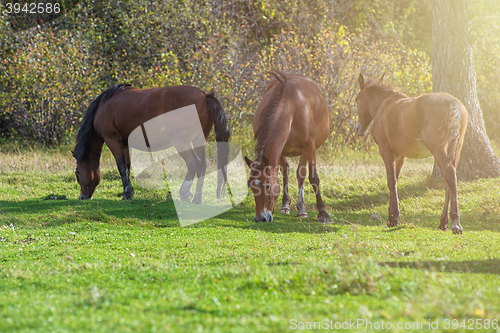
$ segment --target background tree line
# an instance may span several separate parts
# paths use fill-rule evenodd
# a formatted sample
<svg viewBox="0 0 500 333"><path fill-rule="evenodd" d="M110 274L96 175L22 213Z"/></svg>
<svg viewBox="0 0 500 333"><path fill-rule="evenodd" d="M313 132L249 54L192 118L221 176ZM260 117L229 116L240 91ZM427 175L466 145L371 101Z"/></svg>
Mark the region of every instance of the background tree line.
<svg viewBox="0 0 500 333"><path fill-rule="evenodd" d="M371 142L355 139L352 127L356 118L355 95L358 89L356 78L360 72L369 77L378 77L387 71L387 82L399 87L405 94L416 95L431 91L432 15L430 0L356 0L233 0L187 0L151 2L147 1L90 0L78 1L62 0L60 14L3 14L0 23L0 136L6 140L34 140L47 144L71 142L88 105L104 89L113 84L125 82L143 88L180 84L194 85L208 91L213 88L225 107L233 133L233 140L247 149L252 146L252 113L263 95L267 80L265 72L272 68L308 75L318 82L329 105L332 121L332 133L322 151L328 152L344 146L361 148ZM500 26L500 3L494 0L480 0L473 3L474 56L476 65L478 93L489 136L498 141L500 122Z"/></svg>

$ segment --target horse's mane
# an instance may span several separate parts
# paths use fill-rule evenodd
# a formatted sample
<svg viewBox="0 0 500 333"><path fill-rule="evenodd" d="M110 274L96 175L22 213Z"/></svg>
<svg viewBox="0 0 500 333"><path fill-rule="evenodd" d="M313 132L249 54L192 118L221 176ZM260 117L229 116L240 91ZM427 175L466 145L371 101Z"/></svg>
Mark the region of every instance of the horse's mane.
<svg viewBox="0 0 500 333"><path fill-rule="evenodd" d="M81 126L77 135L77 142L72 156L76 158L78 164L80 163L88 157L89 149L89 144L92 136L95 132L93 124L94 117L98 107L101 102L103 103L110 99L114 94L115 92L123 90L126 86L130 86L130 84L119 84L112 86L99 95L89 106L82 122Z"/></svg>
<svg viewBox="0 0 500 333"><path fill-rule="evenodd" d="M366 83L367 89L375 89L383 92L389 94L400 95L398 96L407 97L397 88L384 83L379 80L375 80L369 79Z"/></svg>
<svg viewBox="0 0 500 333"><path fill-rule="evenodd" d="M276 112L285 88L287 82L287 78L284 74L279 71L269 71L268 73L276 77L276 79L280 82L281 86L278 93L274 93L265 107L262 114L262 118L259 127L255 133L254 138L257 142L255 149L256 156L256 161L260 162L262 159L265 147L267 143L272 127Z"/></svg>

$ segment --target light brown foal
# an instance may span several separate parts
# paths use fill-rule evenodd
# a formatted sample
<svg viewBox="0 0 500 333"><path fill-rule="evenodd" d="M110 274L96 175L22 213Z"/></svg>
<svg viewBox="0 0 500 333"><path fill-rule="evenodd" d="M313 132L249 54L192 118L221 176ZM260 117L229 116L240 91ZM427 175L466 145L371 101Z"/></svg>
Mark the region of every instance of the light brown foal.
<svg viewBox="0 0 500 333"><path fill-rule="evenodd" d="M462 234L462 228L459 219L456 170L462 147L468 119L467 111L464 105L456 98L446 93L432 93L413 98L405 96L396 89L383 83L383 75L379 81L368 79L366 82L360 73L359 78L360 91L356 99L358 106L358 121L355 126L358 135L364 135L367 128L373 119L371 134L379 147L379 151L385 163L390 194L389 216L387 226L392 227L398 225L400 212L398 207L397 182L401 168L406 157L413 158L422 158L434 156L435 162L442 171L446 185L446 196L444 208L441 217L439 229L446 231L450 216L452 223L452 230L454 234ZM448 209L451 203L450 211L448 217Z"/></svg>

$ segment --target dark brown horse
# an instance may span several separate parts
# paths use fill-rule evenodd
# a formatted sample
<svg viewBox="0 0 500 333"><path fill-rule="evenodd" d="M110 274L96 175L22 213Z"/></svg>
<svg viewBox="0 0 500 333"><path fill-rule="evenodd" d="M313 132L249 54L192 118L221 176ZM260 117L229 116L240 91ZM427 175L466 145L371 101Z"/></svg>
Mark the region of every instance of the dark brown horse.
<svg viewBox="0 0 500 333"><path fill-rule="evenodd" d="M330 127L330 117L328 107L317 84L307 77L296 74L285 74L275 71L270 73L275 77L268 85L263 99L259 105L254 118L254 130L257 143L255 149L256 157L253 162L245 156L246 162L252 171L248 183L254 194L256 206L256 213L254 218L256 222L264 221L272 223L275 204L280 192L280 185L278 179L278 172L280 165L283 173L284 192L280 212L290 214L290 197L288 191L288 182L289 166L286 157L301 156L297 172L299 195L297 206L299 217L307 217L304 198L304 181L306 174L306 165L309 164L309 179L316 194L319 222L329 222L329 217L326 211L320 192L320 183L316 168L316 158L315 151L328 138Z"/></svg>
<svg viewBox="0 0 500 333"><path fill-rule="evenodd" d="M358 122L355 127L358 135L364 135L369 124L373 121L371 133L378 146L386 167L390 197L388 227L392 227L398 224L400 212L398 207L397 182L401 168L406 157L413 158L424 158L432 155L443 174L446 185L446 195L444 208L441 218L439 229L446 230L449 221L448 210L451 201L450 215L452 222L452 231L456 234L462 234L462 229L459 220L457 189L456 167L458 163L467 125L468 115L465 106L456 98L446 93L432 93L413 98L407 97L394 88L382 83L383 75L379 81L368 79L366 82L360 73L359 78L360 91L356 99L358 106Z"/></svg>
<svg viewBox="0 0 500 333"><path fill-rule="evenodd" d="M146 122L158 116L173 110L195 104L205 139L207 138L214 124L217 142L227 142L230 134L225 114L220 103L213 93L205 93L197 88L189 86L175 86L152 89L138 89L126 84L120 84L111 87L105 91L92 102L87 111L77 137L77 142L73 154L77 161L77 165L75 173L81 188L80 199L86 199L91 198L101 178L99 164L102 149L104 142L114 155L123 185L123 198L128 199L132 198L134 191L130 181L130 167L131 163L128 148L128 137L132 131ZM191 194L189 190L196 173L199 178L193 202L201 204L202 196L203 177L206 169L205 146L192 148L191 142L186 142L186 147L175 147L185 161L188 168L184 183L181 189L181 199L190 200ZM228 152L221 149L218 153L219 170L227 164ZM225 172L219 174L217 196L225 188Z"/></svg>

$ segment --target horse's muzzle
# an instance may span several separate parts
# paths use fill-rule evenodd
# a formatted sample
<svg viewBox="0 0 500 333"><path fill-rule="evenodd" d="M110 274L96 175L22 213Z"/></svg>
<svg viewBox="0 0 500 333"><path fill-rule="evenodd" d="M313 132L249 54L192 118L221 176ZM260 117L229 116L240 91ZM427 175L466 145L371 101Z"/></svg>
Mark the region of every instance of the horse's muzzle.
<svg viewBox="0 0 500 333"><path fill-rule="evenodd" d="M79 200L83 200L90 199L88 197L84 195L80 195Z"/></svg>
<svg viewBox="0 0 500 333"><path fill-rule="evenodd" d="M259 218L255 216L254 219L255 222L273 222L273 217L271 212L266 209L264 209L264 210Z"/></svg>

